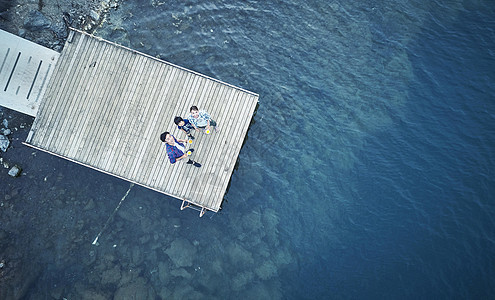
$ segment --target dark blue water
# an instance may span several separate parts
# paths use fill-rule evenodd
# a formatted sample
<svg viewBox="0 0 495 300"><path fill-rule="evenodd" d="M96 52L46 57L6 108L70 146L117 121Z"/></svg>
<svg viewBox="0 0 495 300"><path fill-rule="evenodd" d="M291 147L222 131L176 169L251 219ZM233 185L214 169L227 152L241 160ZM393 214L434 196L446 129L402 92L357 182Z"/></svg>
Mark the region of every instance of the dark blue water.
<svg viewBox="0 0 495 300"><path fill-rule="evenodd" d="M260 93L260 107L240 157L240 167L233 177L225 212L205 226L225 226L223 243L235 242L253 257L253 265L270 263L277 270L264 278L256 273L256 266L228 263L225 279L227 290L232 276L245 273L249 282L238 291L263 289L283 298L487 298L494 295L494 215L495 65L495 11L491 1L459 1L448 4L428 1L355 2L351 1L268 2L260 1L217 1L207 4L194 0L180 5L145 6L135 1L126 1L120 13L129 17L119 24L126 34L121 41L132 47ZM273 255L264 257L263 251L284 253L287 262ZM110 39L114 36L109 25L101 34Z"/></svg>
<svg viewBox="0 0 495 300"><path fill-rule="evenodd" d="M128 283L123 279L131 268L160 297L184 298L317 299L415 299L460 298L485 299L494 297L495 260L495 173L495 10L492 1L340 1L176 1L150 1L126 0L94 34L261 94L260 105L250 129L221 212L199 219L194 211L179 212L176 200L136 187L97 247L88 245L129 186L125 183L60 161L61 168L76 168L91 175L62 188L83 190L74 197L83 203L88 194L100 192L102 196L92 196L98 204L98 215L91 215L91 224L84 225L86 242L70 249L86 257L93 248L99 260L84 267L70 259L44 272L37 288L41 291L43 283L66 285L63 295L80 296L83 290L97 291L108 298ZM186 244L192 264L178 268L171 260L169 249L177 243ZM104 276L117 268L122 279L113 282ZM105 186L94 191L90 177Z"/></svg>

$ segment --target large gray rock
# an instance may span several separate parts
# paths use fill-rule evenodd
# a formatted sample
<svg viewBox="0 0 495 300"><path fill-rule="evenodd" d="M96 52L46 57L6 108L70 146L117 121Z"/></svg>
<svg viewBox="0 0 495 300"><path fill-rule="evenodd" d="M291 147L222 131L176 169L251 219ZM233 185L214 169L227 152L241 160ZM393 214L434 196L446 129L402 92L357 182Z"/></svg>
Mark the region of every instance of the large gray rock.
<svg viewBox="0 0 495 300"><path fill-rule="evenodd" d="M6 128L4 129L0 129L1 134L4 134L2 135L7 136L11 134L12 132L10 129Z"/></svg>
<svg viewBox="0 0 495 300"><path fill-rule="evenodd" d="M58 23L52 24L51 29L56 35L58 39L65 39L68 35L68 29L64 22L56 22Z"/></svg>
<svg viewBox="0 0 495 300"><path fill-rule="evenodd" d="M192 243L185 239L181 238L173 241L170 246L165 252L174 263L178 267L189 267L193 265L193 259L195 258L197 250L192 244Z"/></svg>
<svg viewBox="0 0 495 300"><path fill-rule="evenodd" d="M163 262L160 262L158 266L158 272L160 280L162 284L167 285L169 281L171 278L170 270L167 264Z"/></svg>
<svg viewBox="0 0 495 300"><path fill-rule="evenodd" d="M33 31L37 31L50 28L51 24L51 21L44 15L40 12L36 10L32 10L28 15L24 22L24 27L29 30Z"/></svg>
<svg viewBox="0 0 495 300"><path fill-rule="evenodd" d="M180 269L175 269L171 271L171 275L175 277L182 277L186 279L191 279L192 277L192 275L183 268L178 268Z"/></svg>
<svg viewBox="0 0 495 300"><path fill-rule="evenodd" d="M154 300L156 297L156 293L152 287L148 284L144 278L140 277L134 281L126 285L119 288L114 295L114 300Z"/></svg>
<svg viewBox="0 0 495 300"><path fill-rule="evenodd" d="M116 264L113 268L106 270L102 273L101 278L101 284L104 285L111 284L115 284L119 282L121 278L121 271L119 266L117 265Z"/></svg>
<svg viewBox="0 0 495 300"><path fill-rule="evenodd" d="M8 147L9 147L10 143L9 139L5 136L4 135L0 135L0 149L1 151L6 152Z"/></svg>

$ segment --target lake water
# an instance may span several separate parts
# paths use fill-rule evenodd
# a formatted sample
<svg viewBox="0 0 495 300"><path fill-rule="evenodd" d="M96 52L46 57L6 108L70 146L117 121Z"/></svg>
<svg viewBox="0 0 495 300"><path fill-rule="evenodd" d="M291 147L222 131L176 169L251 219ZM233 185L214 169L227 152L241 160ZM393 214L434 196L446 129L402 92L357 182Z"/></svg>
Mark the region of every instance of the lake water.
<svg viewBox="0 0 495 300"><path fill-rule="evenodd" d="M211 298L228 299L410 299L493 298L495 291L495 96L495 7L492 1L294 1L153 1L125 0L109 16L96 35L261 94L258 107L221 212L200 218L194 210L179 211L180 201L135 186L95 246L90 244L129 187L128 183L41 153L27 155L28 175L18 180L28 188L18 193L41 205L47 218L35 217L44 229L29 224L29 213L24 213L19 233L33 237L30 248L22 252L40 266L29 292L30 298L62 296L70 299L121 296L127 293L179 299ZM11 245L22 249L20 242Z"/></svg>

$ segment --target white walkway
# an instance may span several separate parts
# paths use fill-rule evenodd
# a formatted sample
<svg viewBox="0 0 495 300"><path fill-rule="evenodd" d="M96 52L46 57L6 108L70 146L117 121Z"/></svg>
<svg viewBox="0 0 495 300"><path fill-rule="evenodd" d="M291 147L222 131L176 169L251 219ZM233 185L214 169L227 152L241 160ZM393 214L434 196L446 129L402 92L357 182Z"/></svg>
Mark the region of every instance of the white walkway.
<svg viewBox="0 0 495 300"><path fill-rule="evenodd" d="M6 107L35 117L40 103L60 54L57 52L34 43L2 30L0 30L0 106Z"/></svg>

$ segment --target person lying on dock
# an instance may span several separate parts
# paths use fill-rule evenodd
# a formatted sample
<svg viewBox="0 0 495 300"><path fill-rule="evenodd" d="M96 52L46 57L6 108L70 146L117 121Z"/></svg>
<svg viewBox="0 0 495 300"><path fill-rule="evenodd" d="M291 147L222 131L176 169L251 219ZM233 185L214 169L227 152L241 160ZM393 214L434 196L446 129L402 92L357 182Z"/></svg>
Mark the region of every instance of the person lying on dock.
<svg viewBox="0 0 495 300"><path fill-rule="evenodd" d="M191 129L194 129L193 125L191 123L188 119L185 119L185 120L180 117L176 116L174 119L174 123L178 126L178 129L184 131L186 134L190 139L194 139L194 136L192 136L191 131Z"/></svg>
<svg viewBox="0 0 495 300"><path fill-rule="evenodd" d="M186 158L188 158L187 164L191 164L196 167L201 167L201 164L200 164L187 157L191 155L194 149L190 149L186 150L185 146L186 140L176 139L173 135L168 132L165 132L160 135L160 140L165 143L166 147L167 154L171 164L173 164Z"/></svg>
<svg viewBox="0 0 495 300"><path fill-rule="evenodd" d="M191 106L190 110L190 114L188 117L188 119L193 126L196 131L203 129L205 133L209 134L211 131L210 127L213 126L215 127L215 131L218 131L217 127L217 123L212 119L211 118L207 111L203 110L200 111L197 106Z"/></svg>

